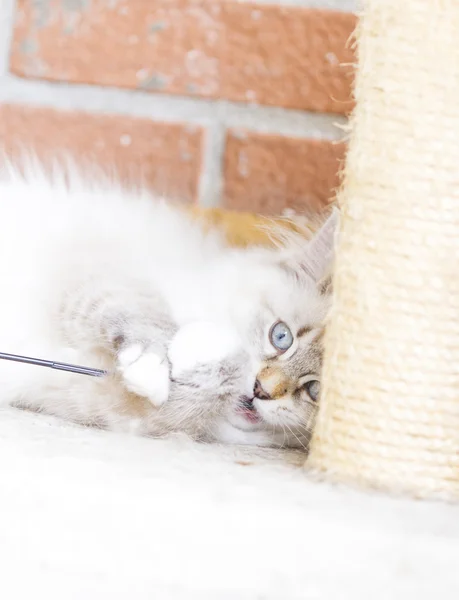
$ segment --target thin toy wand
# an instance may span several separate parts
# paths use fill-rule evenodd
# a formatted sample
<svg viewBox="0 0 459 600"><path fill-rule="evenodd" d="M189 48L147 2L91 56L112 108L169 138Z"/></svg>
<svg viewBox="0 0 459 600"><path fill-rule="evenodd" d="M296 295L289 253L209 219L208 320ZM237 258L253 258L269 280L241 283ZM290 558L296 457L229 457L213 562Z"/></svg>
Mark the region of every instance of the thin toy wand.
<svg viewBox="0 0 459 600"><path fill-rule="evenodd" d="M91 368L77 365L52 361L5 353L0 353L0 359L46 367L58 370L70 372L96 377L102 377L108 374L108 372L104 370Z"/></svg>

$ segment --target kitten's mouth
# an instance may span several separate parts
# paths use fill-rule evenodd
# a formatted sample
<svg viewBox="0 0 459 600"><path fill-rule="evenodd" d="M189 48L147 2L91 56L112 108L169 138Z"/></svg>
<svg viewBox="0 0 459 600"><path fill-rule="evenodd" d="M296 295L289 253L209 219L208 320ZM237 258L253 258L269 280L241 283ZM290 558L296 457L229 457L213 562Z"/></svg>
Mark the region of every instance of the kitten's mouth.
<svg viewBox="0 0 459 600"><path fill-rule="evenodd" d="M253 403L254 397L251 398L247 396L242 396L239 400L239 404L236 410L236 412L245 418L252 423L258 423L261 419Z"/></svg>

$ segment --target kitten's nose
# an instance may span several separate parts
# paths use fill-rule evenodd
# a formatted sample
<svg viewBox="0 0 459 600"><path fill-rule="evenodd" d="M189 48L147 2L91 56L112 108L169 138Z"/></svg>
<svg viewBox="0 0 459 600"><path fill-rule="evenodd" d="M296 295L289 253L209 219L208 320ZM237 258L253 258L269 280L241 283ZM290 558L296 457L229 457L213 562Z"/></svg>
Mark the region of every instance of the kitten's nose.
<svg viewBox="0 0 459 600"><path fill-rule="evenodd" d="M259 399L264 400L271 400L271 396L264 390L261 384L258 379L257 379L255 383L254 390L254 396Z"/></svg>

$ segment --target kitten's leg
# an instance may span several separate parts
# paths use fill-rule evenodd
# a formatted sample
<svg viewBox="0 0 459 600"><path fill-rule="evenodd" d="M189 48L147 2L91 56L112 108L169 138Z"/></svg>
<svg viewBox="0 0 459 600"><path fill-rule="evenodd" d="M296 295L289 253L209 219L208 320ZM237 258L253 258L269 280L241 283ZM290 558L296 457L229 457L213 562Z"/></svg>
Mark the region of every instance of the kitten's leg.
<svg viewBox="0 0 459 600"><path fill-rule="evenodd" d="M97 347L108 351L116 360L117 367L128 390L136 394L148 398L156 407L162 404L168 399L169 387L169 365L166 352L168 343L177 329L169 315L163 299L155 292L142 293L129 291L139 286L126 286L119 290L91 281L67 296L61 308L60 317L63 330L70 345Z"/></svg>

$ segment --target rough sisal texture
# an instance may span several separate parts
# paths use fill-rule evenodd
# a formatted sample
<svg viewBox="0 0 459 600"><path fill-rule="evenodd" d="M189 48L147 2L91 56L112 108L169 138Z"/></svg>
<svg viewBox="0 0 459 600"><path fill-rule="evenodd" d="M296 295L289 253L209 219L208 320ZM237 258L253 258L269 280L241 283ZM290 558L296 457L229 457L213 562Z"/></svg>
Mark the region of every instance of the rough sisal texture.
<svg viewBox="0 0 459 600"><path fill-rule="evenodd" d="M322 407L309 465L331 479L425 497L459 499L459 42L459 2L455 0L366 0L358 32L359 62L355 92L357 104L353 118L351 138L341 198L343 217L336 268L335 299L328 331Z"/></svg>

